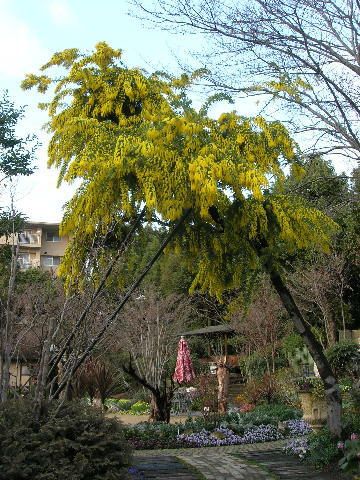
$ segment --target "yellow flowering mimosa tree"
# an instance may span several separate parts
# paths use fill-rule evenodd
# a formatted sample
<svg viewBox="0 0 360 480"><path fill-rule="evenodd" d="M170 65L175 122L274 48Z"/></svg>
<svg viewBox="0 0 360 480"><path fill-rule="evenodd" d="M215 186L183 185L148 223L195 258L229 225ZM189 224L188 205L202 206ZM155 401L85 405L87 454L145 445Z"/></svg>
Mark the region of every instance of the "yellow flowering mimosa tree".
<svg viewBox="0 0 360 480"><path fill-rule="evenodd" d="M285 177L283 168L299 169L294 152L295 145L284 126L278 122L267 122L263 117L249 118L241 117L234 112L222 114L215 120L206 113L211 100L197 112L185 94L193 79L185 75L177 79L161 73L149 75L138 69L129 69L123 64L121 51L112 49L105 43L99 43L91 54L84 55L74 48L55 54L42 70L59 69L61 74L28 75L23 84L24 88L36 87L44 93L51 87L54 91L51 101L40 106L49 112L48 128L52 136L49 148L49 166L56 166L60 172L59 181L81 181L77 192L67 205L61 231L73 237L60 269L68 288L81 274L87 252L88 240L100 232L105 233L114 222L125 222L136 216L145 205L147 220L156 216L169 225L183 219L179 234L169 247L185 251L189 262L195 271L192 289L200 289L220 298L224 291L237 287L255 271L265 267L284 305L315 360L327 391L332 431L339 434L341 403L338 386L321 348L308 327L282 279L277 261L279 254L306 248L328 251L331 237L337 226L321 212L307 206L304 201L292 195L271 194L271 184L276 181L279 186Z"/></svg>

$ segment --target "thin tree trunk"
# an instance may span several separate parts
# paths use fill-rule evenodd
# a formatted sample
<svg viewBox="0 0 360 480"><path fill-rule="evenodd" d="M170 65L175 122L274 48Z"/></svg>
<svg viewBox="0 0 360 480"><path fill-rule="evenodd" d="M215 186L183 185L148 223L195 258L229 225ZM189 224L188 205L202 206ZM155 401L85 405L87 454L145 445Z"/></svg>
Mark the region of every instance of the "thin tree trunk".
<svg viewBox="0 0 360 480"><path fill-rule="evenodd" d="M321 378L324 384L328 410L328 426L332 434L338 437L341 437L341 415L342 407L341 396L339 386L330 366L325 356L322 348L307 325L291 293L283 281L280 274L273 268L267 267L271 281L291 319L292 319L298 332L301 336L311 355L318 369Z"/></svg>
<svg viewBox="0 0 360 480"><path fill-rule="evenodd" d="M44 401L46 397L46 393L47 377L49 369L50 355L50 351L53 334L55 327L55 318L51 317L49 322L48 333L43 345L42 353L37 383L35 394L35 418L39 420L43 407Z"/></svg>
<svg viewBox="0 0 360 480"><path fill-rule="evenodd" d="M177 233L185 220L189 215L192 209L187 209L180 218L164 240L152 258L148 263L138 278L129 289L117 307L109 316L105 321L105 324L80 356L74 366L71 373L69 371L65 373L63 381L59 385L58 389L54 394L55 399L58 396L65 386L69 375L75 374L78 369L88 357L103 337L107 330L114 321L119 313L131 297L133 293L138 287L157 260L161 255L166 247Z"/></svg>
<svg viewBox="0 0 360 480"><path fill-rule="evenodd" d="M11 345L7 342L4 347L2 352L3 358L2 364L1 393L1 403L6 402L8 398L9 389L10 385L10 376L11 354Z"/></svg>
<svg viewBox="0 0 360 480"><path fill-rule="evenodd" d="M12 255L11 254L10 274L9 278L5 314L5 324L2 332L2 347L3 351L0 354L2 356L0 384L1 392L1 402L5 402L8 397L10 382L11 347L11 338L13 318L12 305L13 296L15 287L15 283L19 245L15 243L15 232L13 229L13 237L11 249Z"/></svg>
<svg viewBox="0 0 360 480"><path fill-rule="evenodd" d="M218 393L218 412L221 414L225 414L227 411L228 402L229 386L229 378L230 376L228 367L226 365L226 360L228 359L224 355L217 364Z"/></svg>
<svg viewBox="0 0 360 480"><path fill-rule="evenodd" d="M86 317L89 311L102 291L115 265L121 256L127 249L134 234L145 214L145 208L143 208L130 230L121 244L115 256L106 270L100 283L91 298L89 302L85 307L77 321L72 331L66 340L57 356L54 360L48 373L49 377L56 371L56 367L62 358L71 342L77 333L80 326Z"/></svg>

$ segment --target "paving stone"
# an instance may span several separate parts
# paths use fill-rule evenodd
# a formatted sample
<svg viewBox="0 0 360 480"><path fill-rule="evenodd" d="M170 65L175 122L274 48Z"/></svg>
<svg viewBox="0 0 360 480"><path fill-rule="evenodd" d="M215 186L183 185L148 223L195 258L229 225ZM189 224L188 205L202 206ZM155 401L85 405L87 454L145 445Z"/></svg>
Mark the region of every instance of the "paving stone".
<svg viewBox="0 0 360 480"><path fill-rule="evenodd" d="M298 478L304 480L333 480L345 478L347 477L337 472L328 472L324 473L317 470L308 465L301 462L294 457L284 455L280 449L274 449L274 450L251 452L245 452L241 453L239 459L249 460L254 461L261 466L265 467L277 476L281 480L292 480Z"/></svg>
<svg viewBox="0 0 360 480"><path fill-rule="evenodd" d="M285 455L282 450L285 440L275 442L217 447L137 451L134 455L135 464L143 473L143 479L176 480L195 480L199 478L197 471L208 480L271 480L275 478L281 480L345 480L345 477L335 472L323 473L317 471L302 463L296 458ZM192 466L196 471L187 468L186 464Z"/></svg>
<svg viewBox="0 0 360 480"><path fill-rule="evenodd" d="M190 469L182 462L178 460L175 456L153 456L145 455L147 456L136 455L133 464L138 470L137 474L133 476L134 480L152 479L167 480L198 480L199 476Z"/></svg>

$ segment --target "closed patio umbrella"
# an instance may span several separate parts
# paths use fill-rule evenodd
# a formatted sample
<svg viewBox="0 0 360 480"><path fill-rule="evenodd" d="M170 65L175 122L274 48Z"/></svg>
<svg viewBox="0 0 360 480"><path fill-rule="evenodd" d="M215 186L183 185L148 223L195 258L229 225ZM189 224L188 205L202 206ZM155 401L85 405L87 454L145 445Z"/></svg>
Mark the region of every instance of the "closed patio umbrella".
<svg viewBox="0 0 360 480"><path fill-rule="evenodd" d="M176 365L175 370L173 377L173 380L179 382L177 383L182 383L189 382L195 378L195 375L188 345L184 337L181 335L178 346L178 352Z"/></svg>

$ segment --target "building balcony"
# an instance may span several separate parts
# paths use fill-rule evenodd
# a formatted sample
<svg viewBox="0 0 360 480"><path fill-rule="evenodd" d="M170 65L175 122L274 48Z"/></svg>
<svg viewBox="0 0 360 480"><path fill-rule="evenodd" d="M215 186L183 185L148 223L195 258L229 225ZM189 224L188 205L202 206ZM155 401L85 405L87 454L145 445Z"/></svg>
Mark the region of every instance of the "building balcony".
<svg viewBox="0 0 360 480"><path fill-rule="evenodd" d="M37 233L21 232L18 237L18 242L20 246L33 247L37 247L38 249L41 245L41 234Z"/></svg>

